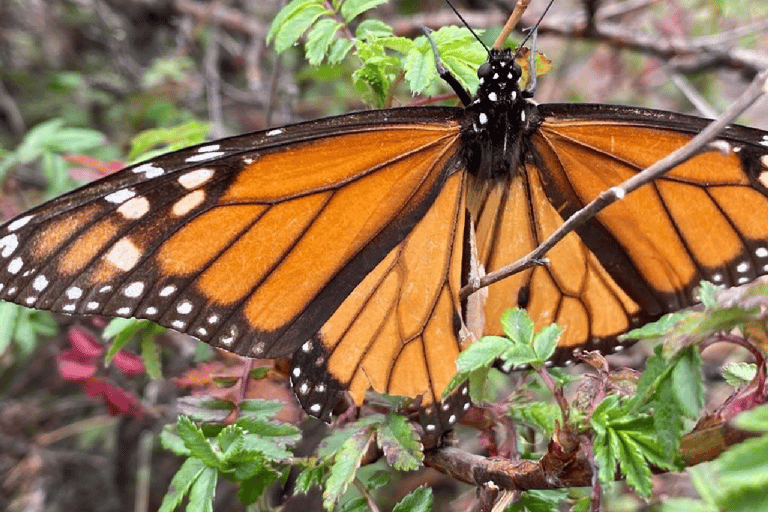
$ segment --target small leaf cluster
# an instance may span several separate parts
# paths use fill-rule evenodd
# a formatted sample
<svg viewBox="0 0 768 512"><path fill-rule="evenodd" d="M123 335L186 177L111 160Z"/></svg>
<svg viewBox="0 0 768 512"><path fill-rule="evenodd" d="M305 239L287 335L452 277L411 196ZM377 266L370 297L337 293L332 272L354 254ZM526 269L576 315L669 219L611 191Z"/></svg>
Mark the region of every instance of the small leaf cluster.
<svg viewBox="0 0 768 512"><path fill-rule="evenodd" d="M535 333L534 322L524 310L517 308L508 310L502 315L501 322L506 337L494 336L487 336L472 344L457 357L457 372L445 391L444 396L448 395L469 379L470 395L473 401L482 402L484 385L490 369L500 360L502 364L502 370L507 372L511 369L519 369L524 367L541 368L554 353L562 329L554 324L546 325L540 332Z"/></svg>
<svg viewBox="0 0 768 512"><path fill-rule="evenodd" d="M326 61L330 64L340 64L353 49L361 63L353 74L355 86L367 102L378 107L389 106L393 89L403 78L413 94L423 93L439 80L432 47L426 36L411 39L395 36L392 27L379 20L356 20L360 15L386 0L348 0L342 3L313 0L294 0L281 10L273 22L267 37L278 52L283 52L298 42L306 32L305 51L308 64L316 66ZM477 83L476 69L488 57L485 49L466 28L446 27L431 33L444 66L449 70L470 90L474 90Z"/></svg>
<svg viewBox="0 0 768 512"><path fill-rule="evenodd" d="M293 454L287 449L299 440L301 431L295 426L275 421L272 417L283 405L279 403L257 400L251 400L240 403L241 416L231 425L205 424L199 427L187 416L179 416L175 427L167 426L161 437L163 446L186 459L174 478L159 510L168 512L176 509L186 495L188 499L188 510L211 510L217 482L220 476L239 484L238 497L244 504L254 503L263 493L266 488L277 480L285 471L285 465Z"/></svg>

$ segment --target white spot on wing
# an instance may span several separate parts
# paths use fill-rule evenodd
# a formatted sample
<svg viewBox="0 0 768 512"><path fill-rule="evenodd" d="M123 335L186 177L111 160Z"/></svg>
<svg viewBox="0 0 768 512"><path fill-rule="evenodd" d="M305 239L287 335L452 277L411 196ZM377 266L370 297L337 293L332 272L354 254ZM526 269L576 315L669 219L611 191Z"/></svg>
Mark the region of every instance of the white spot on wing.
<svg viewBox="0 0 768 512"><path fill-rule="evenodd" d="M157 314L158 310L156 307L154 307L150 306L145 309L145 314L149 315L153 315Z"/></svg>
<svg viewBox="0 0 768 512"><path fill-rule="evenodd" d="M32 219L33 215L27 215L17 219L9 224L7 228L10 232L15 231L25 225Z"/></svg>
<svg viewBox="0 0 768 512"><path fill-rule="evenodd" d="M113 266L122 271L129 271L137 264L141 256L141 250L128 238L122 238L111 247L109 251L105 254L104 259Z"/></svg>
<svg viewBox="0 0 768 512"><path fill-rule="evenodd" d="M10 261L8 265L7 270L10 274L16 274L20 271L23 266L23 260L19 257L17 257Z"/></svg>
<svg viewBox="0 0 768 512"><path fill-rule="evenodd" d="M212 151L208 152L198 153L187 158L185 160L186 163L191 163L204 161L209 160L216 158L225 154L224 152L218 151Z"/></svg>
<svg viewBox="0 0 768 512"><path fill-rule="evenodd" d="M39 292L43 291L49 283L48 279L43 275L38 275L34 280L32 284L33 289Z"/></svg>
<svg viewBox="0 0 768 512"><path fill-rule="evenodd" d="M86 308L87 310L91 310L91 311L95 310L99 307L99 303L94 301L92 301L87 303Z"/></svg>
<svg viewBox="0 0 768 512"><path fill-rule="evenodd" d="M178 305L176 309L179 314L188 314L192 311L193 307L192 303L188 301L183 301Z"/></svg>
<svg viewBox="0 0 768 512"><path fill-rule="evenodd" d="M171 323L171 324L174 329L176 329L180 330L185 328L186 324L184 321L178 320L176 320Z"/></svg>
<svg viewBox="0 0 768 512"><path fill-rule="evenodd" d="M214 170L207 168L201 168L186 173L178 178L178 182L185 188L189 190L197 188L211 179L214 174Z"/></svg>
<svg viewBox="0 0 768 512"><path fill-rule="evenodd" d="M104 197L105 200L111 203L117 204L121 204L135 196L135 192L130 189L123 189L112 193Z"/></svg>
<svg viewBox="0 0 768 512"><path fill-rule="evenodd" d="M129 200L120 206L117 210L118 213L127 219L133 220L141 218L149 211L150 207L149 201L144 196L139 196Z"/></svg>
<svg viewBox="0 0 768 512"><path fill-rule="evenodd" d="M144 283L137 281L129 285L123 290L123 294L127 297L136 298L142 294L144 290Z"/></svg>
<svg viewBox="0 0 768 512"><path fill-rule="evenodd" d="M497 94L494 92L492 92L488 94L488 99L493 102L496 102L498 99Z"/></svg>
<svg viewBox="0 0 768 512"><path fill-rule="evenodd" d="M274 129L267 132L266 133L267 136L275 136L280 134L284 131L281 129Z"/></svg>
<svg viewBox="0 0 768 512"><path fill-rule="evenodd" d="M768 248L764 247L759 247L755 249L755 255L760 258L763 258L768 257Z"/></svg>
<svg viewBox="0 0 768 512"><path fill-rule="evenodd" d="M129 307L122 307L118 309L117 308L116 314L124 316L129 314L130 312L131 311Z"/></svg>
<svg viewBox="0 0 768 512"><path fill-rule="evenodd" d="M0 239L0 254L3 258L7 258L17 249L18 245L18 238L16 234L10 234Z"/></svg>
<svg viewBox="0 0 768 512"><path fill-rule="evenodd" d="M220 144L209 144L209 145L198 147L198 152L202 153L207 152L218 151L220 148Z"/></svg>
<svg viewBox="0 0 768 512"><path fill-rule="evenodd" d="M316 403L310 406L310 412L314 413L315 414L319 414L322 408L322 406L318 403Z"/></svg>
<svg viewBox="0 0 768 512"><path fill-rule="evenodd" d="M180 199L173 205L172 210L173 215L180 217L188 214L202 203L205 198L205 191L198 189L186 195Z"/></svg>
<svg viewBox="0 0 768 512"><path fill-rule="evenodd" d="M749 265L747 262L743 262L738 265L737 264L736 270L737 272L742 273L747 272L749 269Z"/></svg>
<svg viewBox="0 0 768 512"><path fill-rule="evenodd" d="M146 179L150 179L158 177L164 174L164 169L157 167L151 163L146 163L141 165L140 165L132 170L133 173L139 174L144 173Z"/></svg>
<svg viewBox="0 0 768 512"><path fill-rule="evenodd" d="M67 289L65 293L67 298L71 300L76 300L82 297L83 291L80 287L73 286L68 289Z"/></svg>
<svg viewBox="0 0 768 512"><path fill-rule="evenodd" d="M162 288L159 293L159 296L164 297L170 296L172 294L176 291L176 286L172 285L169 285Z"/></svg>
<svg viewBox="0 0 768 512"><path fill-rule="evenodd" d="M480 113L478 117L478 119L481 125L485 125L488 121L488 118L486 114L484 113Z"/></svg>

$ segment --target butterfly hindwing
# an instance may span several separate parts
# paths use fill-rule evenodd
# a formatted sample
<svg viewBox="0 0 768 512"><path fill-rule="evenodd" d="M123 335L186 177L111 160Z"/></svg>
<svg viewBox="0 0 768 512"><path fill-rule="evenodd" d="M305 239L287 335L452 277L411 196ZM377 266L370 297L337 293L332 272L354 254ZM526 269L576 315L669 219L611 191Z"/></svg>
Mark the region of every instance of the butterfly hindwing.
<svg viewBox="0 0 768 512"><path fill-rule="evenodd" d="M456 165L459 135L455 109L434 109L416 125L408 124L414 109L395 109L336 117L218 141L172 153L126 169L102 181L69 194L0 227L0 298L25 305L66 312L147 318L240 354L274 357L289 354L318 330L357 283L406 235L434 201L445 178Z"/></svg>
<svg viewBox="0 0 768 512"><path fill-rule="evenodd" d="M380 392L413 398L422 397L422 421L428 434L436 434L452 427L469 405L466 389L462 388L444 402L441 395L456 370L455 359L467 340L461 316L462 310L459 298L466 247L465 216L465 173L455 173L448 178L433 206L403 241L389 253L346 299L315 336L298 350L293 359L292 380L295 391L307 412L328 419L343 390L349 390L356 404L360 405L367 390L371 388Z"/></svg>

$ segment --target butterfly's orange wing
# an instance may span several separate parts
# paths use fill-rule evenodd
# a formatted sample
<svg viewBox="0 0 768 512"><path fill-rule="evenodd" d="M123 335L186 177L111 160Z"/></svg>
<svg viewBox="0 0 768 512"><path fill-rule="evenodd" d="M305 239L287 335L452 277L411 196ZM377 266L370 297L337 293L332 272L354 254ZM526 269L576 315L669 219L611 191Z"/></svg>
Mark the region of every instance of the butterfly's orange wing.
<svg viewBox="0 0 768 512"><path fill-rule="evenodd" d="M414 398L421 397L422 424L428 434L435 434L451 428L469 405L465 387L443 402L442 394L456 370L455 360L467 339L461 315L459 295L466 253L464 172L449 177L432 207L405 239L387 255L371 273L357 286L315 336L298 350L293 358L292 379L295 392L307 410L326 419L344 391L348 389L358 406L369 388L384 393Z"/></svg>
<svg viewBox="0 0 768 512"><path fill-rule="evenodd" d="M566 328L560 343L560 359L568 358L572 349L620 347L615 337L640 322L694 303L697 283L703 278L725 286L745 283L768 271L768 190L765 186L768 157L768 142L763 131L731 126L720 138L732 147L728 155L711 148L600 212L597 217L565 238L546 255L549 262L490 286L486 307L486 332L500 334L499 316L504 309L515 303L527 308L539 325L554 321ZM469 200L477 223L479 255L486 271L492 271L517 260L539 244L568 217L605 190L617 185L680 147L705 126L705 120L670 113L601 105L542 105L543 123L530 139L530 158L504 183L478 184Z"/></svg>
<svg viewBox="0 0 768 512"><path fill-rule="evenodd" d="M0 227L0 298L28 306L65 312L146 318L242 355L270 357L286 356L315 334L352 290L406 235L431 206L446 179L456 170L460 134L455 109L431 109L429 116L410 108L341 116L223 140L172 153L126 169L106 179L59 198ZM417 112L421 122L411 122Z"/></svg>

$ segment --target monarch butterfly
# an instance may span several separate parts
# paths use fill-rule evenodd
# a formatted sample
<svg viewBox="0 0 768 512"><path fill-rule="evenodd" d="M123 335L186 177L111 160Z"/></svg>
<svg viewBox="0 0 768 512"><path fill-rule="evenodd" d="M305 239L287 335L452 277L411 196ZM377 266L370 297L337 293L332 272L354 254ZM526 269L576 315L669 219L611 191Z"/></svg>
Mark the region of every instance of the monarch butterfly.
<svg viewBox="0 0 768 512"><path fill-rule="evenodd" d="M535 104L517 84L521 71L508 50L491 50L488 62L480 68L481 86L465 107L409 107L360 112L232 137L187 148L143 162L30 210L0 227L0 299L58 312L146 318L242 355L274 358L292 354L292 385L306 412L328 420L335 403L348 391L358 405L368 389L422 399L421 420L428 435L451 428L469 405L465 387L443 401L440 397L454 371L454 358L469 340L459 291L466 280L475 242L478 262L489 272L526 254L585 203L686 143L708 123L698 118L660 111L605 105ZM600 213L548 253L549 262L489 286L484 333L499 334L501 311L517 303L541 323L556 321L566 328L560 343L561 359L577 349L617 347L616 336L640 321L694 303L693 289L701 278L732 286L768 272L768 188L768 132L732 125L721 136L733 152L706 151Z"/></svg>

